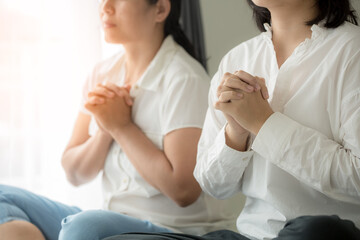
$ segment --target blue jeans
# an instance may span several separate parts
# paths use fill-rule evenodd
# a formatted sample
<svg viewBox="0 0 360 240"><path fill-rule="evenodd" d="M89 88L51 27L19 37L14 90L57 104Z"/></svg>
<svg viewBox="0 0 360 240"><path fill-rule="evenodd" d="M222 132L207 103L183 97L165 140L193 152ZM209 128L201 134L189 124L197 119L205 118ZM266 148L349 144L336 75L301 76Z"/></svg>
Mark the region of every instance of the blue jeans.
<svg viewBox="0 0 360 240"><path fill-rule="evenodd" d="M352 221L340 219L337 215L331 216L302 216L289 221L279 233L278 237L277 237L272 240L337 240L341 239L352 240L360 240L360 230L358 230ZM107 238L103 240L251 240L246 237L238 233L227 230L220 230L218 231L211 232L202 236L198 236L185 234L165 233L127 233Z"/></svg>
<svg viewBox="0 0 360 240"><path fill-rule="evenodd" d="M62 222L62 228L59 236L59 240L99 240L110 236L114 236L119 234L133 232L162 233L172 233L169 229L157 226L148 221L140 220L126 215L104 210L93 210L89 211L86 211L66 217Z"/></svg>
<svg viewBox="0 0 360 240"><path fill-rule="evenodd" d="M41 231L47 240L55 240L59 239L74 240L82 240L80 239L95 240L127 232L172 232L165 228L157 226L149 222L130 217L125 215L108 211L97 210L95 211L82 211L77 207L69 206L56 202L22 189L10 186L0 185L0 224L16 220L31 222Z"/></svg>

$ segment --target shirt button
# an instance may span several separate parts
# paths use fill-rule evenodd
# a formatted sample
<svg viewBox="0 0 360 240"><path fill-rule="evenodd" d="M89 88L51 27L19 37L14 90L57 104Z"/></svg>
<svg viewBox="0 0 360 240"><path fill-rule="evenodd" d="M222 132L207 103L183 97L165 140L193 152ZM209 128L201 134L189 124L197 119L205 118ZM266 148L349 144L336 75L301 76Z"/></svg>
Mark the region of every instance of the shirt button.
<svg viewBox="0 0 360 240"><path fill-rule="evenodd" d="M127 178L123 178L125 179L122 179L122 183L125 185L128 184L129 180Z"/></svg>

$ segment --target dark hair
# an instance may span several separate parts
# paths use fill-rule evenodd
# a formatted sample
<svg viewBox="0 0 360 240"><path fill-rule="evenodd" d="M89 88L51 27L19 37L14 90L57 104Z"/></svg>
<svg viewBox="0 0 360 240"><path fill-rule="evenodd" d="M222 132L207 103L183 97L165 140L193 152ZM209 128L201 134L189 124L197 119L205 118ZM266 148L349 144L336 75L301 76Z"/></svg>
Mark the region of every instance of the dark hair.
<svg viewBox="0 0 360 240"><path fill-rule="evenodd" d="M165 37L169 35L172 35L175 41L185 49L189 54L200 62L200 59L195 53L194 47L185 34L180 25L181 5L181 0L170 0L171 5L171 9L169 14L165 22L164 33L165 33ZM159 1L157 0L148 0L149 4L155 4Z"/></svg>
<svg viewBox="0 0 360 240"><path fill-rule="evenodd" d="M319 10L319 15L312 20L305 23L310 26L314 24L318 24L320 21L325 20L325 28L336 28L343 24L346 21L350 22L356 25L358 25L356 13L353 9L349 0L317 0L316 4ZM271 24L271 16L270 11L266 8L260 7L254 4L252 0L247 0L248 3L253 10L253 15L256 22L257 26L262 32L266 31L263 25L265 23Z"/></svg>

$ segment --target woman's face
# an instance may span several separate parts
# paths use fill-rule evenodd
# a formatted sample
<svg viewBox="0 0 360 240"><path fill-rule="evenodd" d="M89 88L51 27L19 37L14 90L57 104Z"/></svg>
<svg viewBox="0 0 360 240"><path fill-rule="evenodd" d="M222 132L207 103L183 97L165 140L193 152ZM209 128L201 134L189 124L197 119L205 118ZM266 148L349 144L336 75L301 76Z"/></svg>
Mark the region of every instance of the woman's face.
<svg viewBox="0 0 360 240"><path fill-rule="evenodd" d="M293 9L295 10L300 8L307 7L312 6L310 7L316 6L316 4L317 0L252 0L252 1L255 5L269 9L269 10L277 8L289 9Z"/></svg>
<svg viewBox="0 0 360 240"><path fill-rule="evenodd" d="M318 13L318 9L317 0L252 0L254 4L260 7L263 7L269 10L273 20L276 13L279 16L283 16L287 17L281 19L288 21L290 17L302 19L300 20L305 22L310 21L316 17Z"/></svg>
<svg viewBox="0 0 360 240"><path fill-rule="evenodd" d="M146 38L153 35L156 24L156 5L150 5L147 0L100 0L100 18L105 35L105 40L110 43L119 43L124 44Z"/></svg>
<svg viewBox="0 0 360 240"><path fill-rule="evenodd" d="M303 6L309 6L310 4L315 5L316 1L317 0L252 0L252 1L255 5L269 9L269 10L277 8L290 9L296 9Z"/></svg>
<svg viewBox="0 0 360 240"><path fill-rule="evenodd" d="M300 1L298 0L252 0L254 4L260 7L271 8L279 6L282 6L288 4L288 5L293 3L291 2L295 2ZM300 0L301 1L303 0Z"/></svg>

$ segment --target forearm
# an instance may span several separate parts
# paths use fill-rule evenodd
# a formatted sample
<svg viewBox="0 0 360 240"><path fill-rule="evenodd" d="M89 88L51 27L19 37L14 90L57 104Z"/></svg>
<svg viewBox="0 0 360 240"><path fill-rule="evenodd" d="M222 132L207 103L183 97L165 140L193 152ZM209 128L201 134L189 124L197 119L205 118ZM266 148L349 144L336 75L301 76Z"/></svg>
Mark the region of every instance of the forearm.
<svg viewBox="0 0 360 240"><path fill-rule="evenodd" d="M99 131L93 136L86 141L82 144L72 147L68 148L64 153L62 159L62 165L66 173L68 179L73 185L77 186L88 182L95 178L102 169L103 169L106 158L108 152L112 142L112 137Z"/></svg>
<svg viewBox="0 0 360 240"><path fill-rule="evenodd" d="M135 124L132 123L120 131L111 133L116 142L117 141L120 146L139 173L148 183L173 200L181 206L185 206L190 204L197 199L201 191L199 186L192 174L192 171L186 171L173 165L164 151L155 146L151 141ZM193 163L195 166L195 159L196 155L194 152L194 159ZM184 159L183 164L187 164L184 162L189 162ZM191 165L191 169L195 168Z"/></svg>
<svg viewBox="0 0 360 240"><path fill-rule="evenodd" d="M243 152L247 150L247 146L249 135L250 135L249 132L245 132L239 133L232 129L230 125L226 125L225 130L225 137L226 145L231 148L235 150Z"/></svg>

